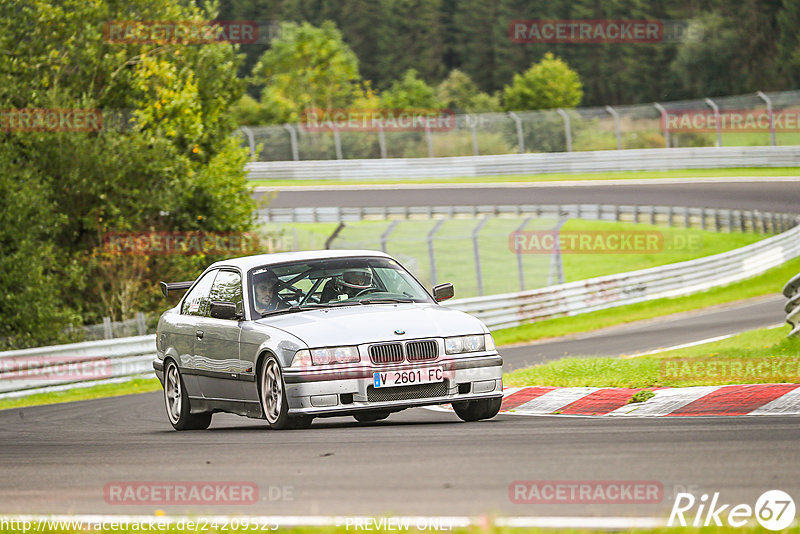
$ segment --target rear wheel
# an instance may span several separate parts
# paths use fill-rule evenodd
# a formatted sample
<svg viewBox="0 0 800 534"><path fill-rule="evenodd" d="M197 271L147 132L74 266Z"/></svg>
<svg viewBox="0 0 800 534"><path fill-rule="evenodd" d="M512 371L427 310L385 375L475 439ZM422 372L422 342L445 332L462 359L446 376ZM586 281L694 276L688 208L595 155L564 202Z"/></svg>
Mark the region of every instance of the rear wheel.
<svg viewBox="0 0 800 534"><path fill-rule="evenodd" d="M369 411L352 415L359 422L373 422L385 419L390 415L390 412Z"/></svg>
<svg viewBox="0 0 800 534"><path fill-rule="evenodd" d="M452 403L456 415L464 421L469 422L492 418L499 412L502 402L502 397L495 399L485 399Z"/></svg>
<svg viewBox="0 0 800 534"><path fill-rule="evenodd" d="M269 356L261 367L260 374L260 394L262 410L271 428L279 430L284 429L300 429L307 428L311 425L313 418L305 415L293 416L288 415L288 403L281 368L275 356Z"/></svg>
<svg viewBox="0 0 800 534"><path fill-rule="evenodd" d="M206 429L211 424L212 413L190 414L190 402L179 370L175 361L169 360L165 368L164 391L165 405L169 421L176 430L193 430Z"/></svg>

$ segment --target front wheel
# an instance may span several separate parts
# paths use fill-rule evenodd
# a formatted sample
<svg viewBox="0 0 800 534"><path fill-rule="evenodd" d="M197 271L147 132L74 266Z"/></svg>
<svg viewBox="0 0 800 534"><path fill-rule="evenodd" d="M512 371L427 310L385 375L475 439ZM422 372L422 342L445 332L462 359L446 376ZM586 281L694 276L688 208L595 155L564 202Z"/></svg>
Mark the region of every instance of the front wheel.
<svg viewBox="0 0 800 534"><path fill-rule="evenodd" d="M464 421L469 422L492 418L499 412L502 402L502 398L484 399L471 401L457 402L452 404L455 413Z"/></svg>
<svg viewBox="0 0 800 534"><path fill-rule="evenodd" d="M167 414L170 422L175 430L200 430L208 428L211 422L212 413L190 414L190 402L179 370L175 361L169 360L166 366L164 381L164 395Z"/></svg>
<svg viewBox="0 0 800 534"><path fill-rule="evenodd" d="M288 415L288 403L281 368L275 356L269 356L261 367L260 376L260 394L262 410L271 428L278 430L287 429L301 429L310 427L313 418L305 415L293 416Z"/></svg>

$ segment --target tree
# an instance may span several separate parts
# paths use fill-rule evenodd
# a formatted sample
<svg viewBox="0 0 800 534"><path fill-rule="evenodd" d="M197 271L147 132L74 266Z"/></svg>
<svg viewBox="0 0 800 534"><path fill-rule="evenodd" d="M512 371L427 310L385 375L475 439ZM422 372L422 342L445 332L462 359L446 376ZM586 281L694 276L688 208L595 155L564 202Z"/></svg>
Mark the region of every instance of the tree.
<svg viewBox="0 0 800 534"><path fill-rule="evenodd" d="M272 46L260 59L253 72L254 82L266 84L262 96L262 105L284 111L278 122L297 122L304 110L312 108L330 109L346 107L362 93L356 54L343 42L341 34L333 23L325 22L319 29L308 23L284 23L280 25L279 37L272 42Z"/></svg>
<svg viewBox="0 0 800 534"><path fill-rule="evenodd" d="M386 109L424 108L429 109L437 108L441 105L436 96L435 90L418 77L418 73L413 69L408 69L400 80L393 82L389 89L385 91L381 94L381 100L382 106Z"/></svg>
<svg viewBox="0 0 800 534"><path fill-rule="evenodd" d="M500 107L498 99L480 91L475 83L465 74L455 68L445 80L437 86L437 97L444 107L460 113L474 113L500 111Z"/></svg>
<svg viewBox="0 0 800 534"><path fill-rule="evenodd" d="M248 153L232 135L234 126L227 108L242 94L243 84L236 76L239 58L230 44L114 43L105 39L102 29L108 20L157 20L200 21L212 18L211 14L181 7L178 1L135 0L125 5L75 0L43 0L34 4L21 0L7 0L0 21L0 45L14 53L0 55L0 105L4 110L26 108L100 110L103 128L32 131L8 126L0 138L0 205L7 217L19 220L0 226L1 257L12 258L31 273L29 278L20 277L19 269L3 269L0 275L0 292L7 297L2 309L3 329L21 346L58 337L61 327L77 318L96 323L104 314L119 318L125 311L156 309L157 278L193 276L208 263L206 258L144 257L135 259L110 255L103 250L103 237L109 231L242 231L251 228L254 212L244 170ZM48 332L29 324L42 318Z"/></svg>
<svg viewBox="0 0 800 534"><path fill-rule="evenodd" d="M577 73L569 68L565 62L555 57L551 53L547 53L539 63L534 64L524 73L515 75L512 84L504 88L503 105L505 110L531 110L575 107L579 104L583 95L582 84Z"/></svg>

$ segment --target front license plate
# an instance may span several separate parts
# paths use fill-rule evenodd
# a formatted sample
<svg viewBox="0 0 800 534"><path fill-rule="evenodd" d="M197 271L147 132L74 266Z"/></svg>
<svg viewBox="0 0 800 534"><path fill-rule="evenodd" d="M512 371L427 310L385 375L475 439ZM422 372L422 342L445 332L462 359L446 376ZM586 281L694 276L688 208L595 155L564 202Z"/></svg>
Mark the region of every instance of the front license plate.
<svg viewBox="0 0 800 534"><path fill-rule="evenodd" d="M444 373L442 367L432 367L407 370L390 370L373 373L374 383L375 388L429 383L440 382L444 380Z"/></svg>

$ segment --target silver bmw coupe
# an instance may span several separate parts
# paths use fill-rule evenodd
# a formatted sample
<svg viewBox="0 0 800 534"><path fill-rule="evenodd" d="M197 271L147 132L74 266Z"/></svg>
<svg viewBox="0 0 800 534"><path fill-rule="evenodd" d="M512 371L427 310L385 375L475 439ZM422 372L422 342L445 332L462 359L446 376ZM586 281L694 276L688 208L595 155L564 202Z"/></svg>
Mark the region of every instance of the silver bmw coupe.
<svg viewBox="0 0 800 534"><path fill-rule="evenodd" d="M213 263L193 282L160 283L165 295L175 291L187 291L177 306L163 313L157 327L157 357L152 366L162 384L168 418L176 430L208 428L216 411L266 419L273 429L307 428L315 417L350 416L361 422L377 421L406 408L449 403L464 422L486 419L497 415L502 401L502 362L487 327L475 317L437 303L453 296L453 284L436 285L431 294L397 261L383 252L327 250L249 256Z"/></svg>

